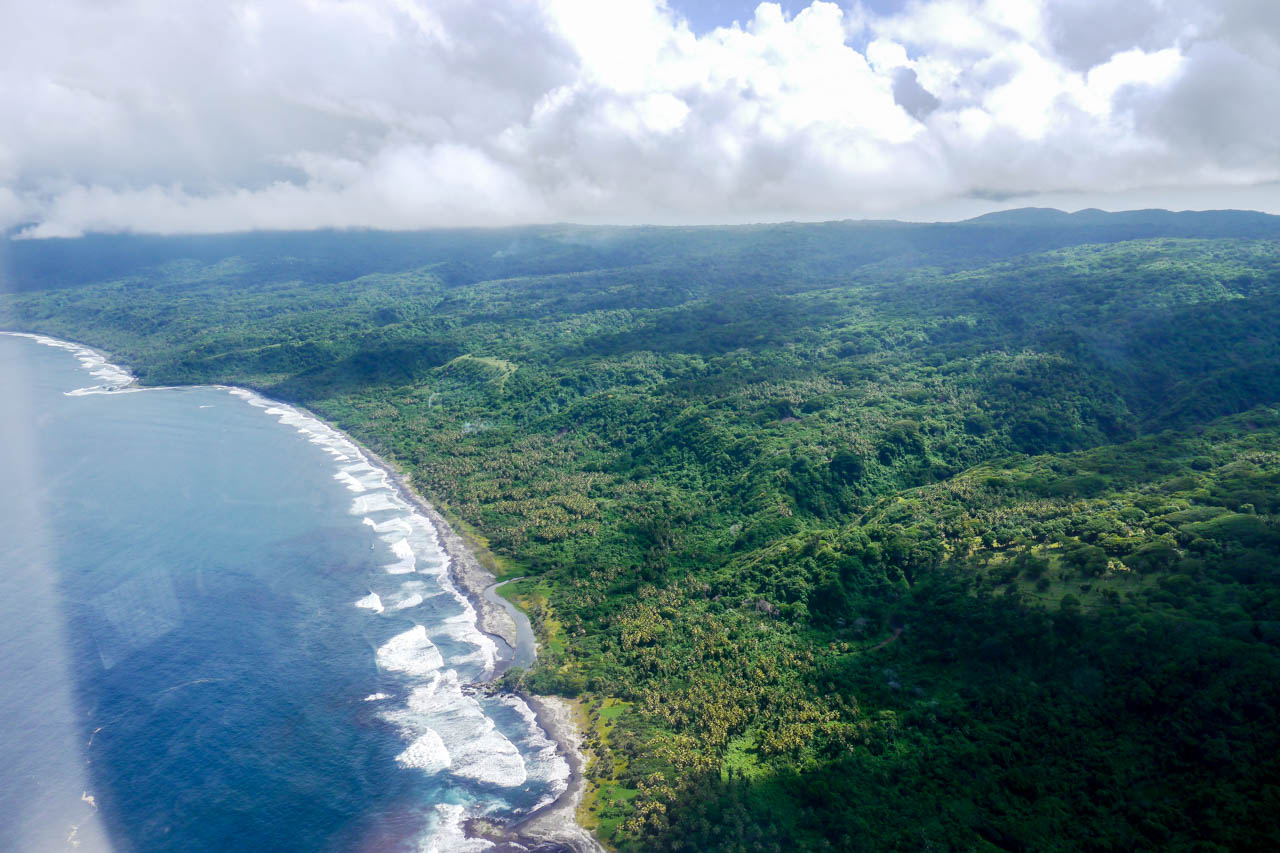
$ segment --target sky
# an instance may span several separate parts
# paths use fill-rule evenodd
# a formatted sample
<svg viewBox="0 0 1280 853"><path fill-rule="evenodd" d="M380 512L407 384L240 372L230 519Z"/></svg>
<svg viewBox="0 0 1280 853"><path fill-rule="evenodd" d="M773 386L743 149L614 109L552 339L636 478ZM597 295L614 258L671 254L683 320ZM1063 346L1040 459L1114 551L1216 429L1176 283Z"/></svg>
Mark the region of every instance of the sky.
<svg viewBox="0 0 1280 853"><path fill-rule="evenodd" d="M1280 2L1269 0L861 0L753 4L744 0L203 0L0 0L0 228L23 237L73 236L89 232L189 233L331 227L413 228L553 222L694 224L861 218L953 219L1016 206L1201 209L1234 207L1280 213Z"/></svg>

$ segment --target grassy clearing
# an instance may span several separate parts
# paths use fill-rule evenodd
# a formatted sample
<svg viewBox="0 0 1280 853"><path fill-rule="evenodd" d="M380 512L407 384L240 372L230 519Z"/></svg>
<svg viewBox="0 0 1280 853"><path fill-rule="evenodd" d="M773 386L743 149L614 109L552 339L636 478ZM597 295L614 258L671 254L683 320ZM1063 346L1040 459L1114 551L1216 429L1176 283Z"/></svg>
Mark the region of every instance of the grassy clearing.
<svg viewBox="0 0 1280 853"><path fill-rule="evenodd" d="M488 383L498 390L502 390L509 378L517 371L519 366L512 362L497 358L464 354L453 359L435 370L438 374L464 380L478 381Z"/></svg>
<svg viewBox="0 0 1280 853"><path fill-rule="evenodd" d="M607 697L588 704L584 703L578 706L583 710L582 727L585 737L589 766L586 775L586 787L578 815L581 824L603 838L612 837L621 823L630 813L629 805L639 793L636 789L625 786L618 778L628 767L620 752L608 748L611 744L611 736L623 716L633 704L611 697Z"/></svg>

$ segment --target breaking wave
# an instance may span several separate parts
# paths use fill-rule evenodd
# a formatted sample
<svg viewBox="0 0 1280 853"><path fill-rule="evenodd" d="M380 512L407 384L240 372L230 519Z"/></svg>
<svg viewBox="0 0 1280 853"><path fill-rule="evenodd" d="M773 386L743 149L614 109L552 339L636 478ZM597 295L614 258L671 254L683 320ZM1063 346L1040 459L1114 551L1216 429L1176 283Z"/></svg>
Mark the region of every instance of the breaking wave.
<svg viewBox="0 0 1280 853"><path fill-rule="evenodd" d="M489 849L488 841L464 838L463 823L472 816L525 814L557 799L567 787L570 769L525 702L517 697L480 697L472 685L492 678L501 652L492 638L479 630L475 606L454 585L449 571L450 559L433 524L398 492L393 478L344 434L304 412L242 389L228 388L228 392L292 428L335 460L334 479L353 494L350 510L368 528L384 581L371 577L369 594L354 603L374 620L391 620L389 636L376 647L375 658L381 672L399 686L369 696L378 717L393 726L405 745L396 758L398 766L433 779L453 780L452 788L466 793L463 804L423 806L427 833L420 841L422 850L461 851ZM415 620L405 628L406 615Z"/></svg>
<svg viewBox="0 0 1280 853"><path fill-rule="evenodd" d="M105 356L93 349L83 345L37 334L4 331L0 333L7 336L27 338L43 345L68 351L77 358L82 368L95 378L100 380L101 384L63 392L68 396L83 396L91 394L119 393L146 390L136 386L136 378L125 368L108 362Z"/></svg>

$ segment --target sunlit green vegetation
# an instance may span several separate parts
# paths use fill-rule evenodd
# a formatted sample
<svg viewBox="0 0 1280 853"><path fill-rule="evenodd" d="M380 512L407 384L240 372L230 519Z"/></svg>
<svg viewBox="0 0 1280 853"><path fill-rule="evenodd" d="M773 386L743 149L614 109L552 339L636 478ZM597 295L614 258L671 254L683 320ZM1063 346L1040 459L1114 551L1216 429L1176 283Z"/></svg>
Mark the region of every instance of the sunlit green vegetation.
<svg viewBox="0 0 1280 853"><path fill-rule="evenodd" d="M1280 273L1280 228L1266 218L1214 213L1200 218L1092 216L1048 223L1009 217L957 226L788 225L730 229L544 229L442 234L116 241L21 247L13 261L22 291L0 301L4 324L85 340L115 353L149 383L227 382L306 405L402 465L423 492L485 537L522 603L545 641L538 668L521 676L530 688L581 698L588 718L588 823L621 850L1078 849L1261 849L1280 845ZM109 259L110 277L94 276L94 251Z"/></svg>

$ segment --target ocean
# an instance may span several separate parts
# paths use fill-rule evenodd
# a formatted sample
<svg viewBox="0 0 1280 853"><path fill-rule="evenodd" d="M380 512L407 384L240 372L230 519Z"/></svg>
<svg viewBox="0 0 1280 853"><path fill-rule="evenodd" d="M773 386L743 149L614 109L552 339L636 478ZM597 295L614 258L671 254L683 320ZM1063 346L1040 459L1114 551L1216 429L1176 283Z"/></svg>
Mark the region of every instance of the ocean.
<svg viewBox="0 0 1280 853"><path fill-rule="evenodd" d="M512 656L509 647L477 630L474 608L450 581L447 558L430 523L399 497L388 476L342 435L301 412L236 389L209 387L150 389L127 388L128 376L87 349L50 340L0 335L0 471L0 734L0 850L235 851L469 851L489 845L462 837L462 822L471 816L514 821L565 791L569 768L520 699L480 695L468 686L487 679Z"/></svg>

